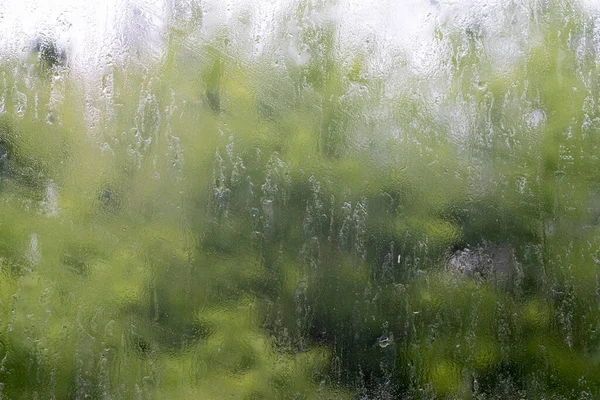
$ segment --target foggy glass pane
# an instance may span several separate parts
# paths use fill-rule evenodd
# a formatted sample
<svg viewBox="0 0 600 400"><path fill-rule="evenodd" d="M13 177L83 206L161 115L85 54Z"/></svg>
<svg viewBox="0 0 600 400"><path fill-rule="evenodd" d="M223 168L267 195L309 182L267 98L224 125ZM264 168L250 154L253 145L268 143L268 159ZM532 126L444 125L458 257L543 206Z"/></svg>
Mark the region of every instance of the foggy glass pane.
<svg viewBox="0 0 600 400"><path fill-rule="evenodd" d="M600 397L600 4L595 0L106 0L0 1L0 399L592 399Z"/></svg>

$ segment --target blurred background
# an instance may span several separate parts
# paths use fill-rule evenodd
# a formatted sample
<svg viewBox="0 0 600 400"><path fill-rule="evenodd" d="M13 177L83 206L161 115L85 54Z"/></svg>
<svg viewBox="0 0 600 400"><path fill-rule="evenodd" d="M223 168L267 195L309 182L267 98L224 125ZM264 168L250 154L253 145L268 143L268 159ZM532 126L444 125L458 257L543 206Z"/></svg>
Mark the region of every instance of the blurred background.
<svg viewBox="0 0 600 400"><path fill-rule="evenodd" d="M600 397L600 6L593 0L453 0L360 1L350 0L245 1L5 1L0 4L0 398L31 399L591 399Z"/></svg>

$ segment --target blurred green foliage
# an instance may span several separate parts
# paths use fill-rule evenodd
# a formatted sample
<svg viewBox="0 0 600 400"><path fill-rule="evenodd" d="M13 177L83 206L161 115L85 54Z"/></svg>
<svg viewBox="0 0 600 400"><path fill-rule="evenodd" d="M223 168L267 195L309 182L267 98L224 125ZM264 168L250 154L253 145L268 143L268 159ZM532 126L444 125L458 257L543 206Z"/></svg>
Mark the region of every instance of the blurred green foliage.
<svg viewBox="0 0 600 400"><path fill-rule="evenodd" d="M441 60L440 81L420 77L399 54L393 69L403 78L394 91L387 77L373 72L369 50L344 52L334 21L316 23L308 16L328 8L303 1L280 17L302 28L297 38L306 63L274 50L295 44L282 38L257 57L236 50L226 29L210 39L198 30L202 12L187 24L174 17L163 57L108 63L98 81L101 95L89 94L57 46L42 42L28 59L3 60L0 73L3 112L0 119L0 391L7 398L385 399L390 398L597 398L600 394L599 196L600 73L597 41L598 21L567 0L531 4L526 40L515 57L499 67L493 52L493 40L484 29L439 25L434 33ZM448 265L455 251L496 248L514 258L514 271L503 271L499 258L491 259L495 274L463 274ZM506 25L511 28L513 8L506 6Z"/></svg>

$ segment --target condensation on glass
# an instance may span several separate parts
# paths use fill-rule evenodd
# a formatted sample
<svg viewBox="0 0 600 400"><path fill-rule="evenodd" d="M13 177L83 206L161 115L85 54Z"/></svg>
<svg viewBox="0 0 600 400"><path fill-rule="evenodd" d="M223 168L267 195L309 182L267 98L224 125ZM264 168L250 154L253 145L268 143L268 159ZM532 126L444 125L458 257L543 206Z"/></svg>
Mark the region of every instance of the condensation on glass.
<svg viewBox="0 0 600 400"><path fill-rule="evenodd" d="M600 8L593 0L422 0L391 1L325 0L265 1L161 0L61 1L6 0L0 3L0 399L477 399L518 398L589 399L600 397Z"/></svg>

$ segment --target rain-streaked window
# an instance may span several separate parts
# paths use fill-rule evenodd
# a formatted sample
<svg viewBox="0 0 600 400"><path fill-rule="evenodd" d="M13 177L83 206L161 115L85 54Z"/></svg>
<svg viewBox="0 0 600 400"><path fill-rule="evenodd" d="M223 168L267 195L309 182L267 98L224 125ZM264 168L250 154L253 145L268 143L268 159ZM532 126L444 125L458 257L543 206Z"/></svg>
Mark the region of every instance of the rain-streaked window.
<svg viewBox="0 0 600 400"><path fill-rule="evenodd" d="M594 0L109 0L0 0L0 399L592 399L600 397L600 5Z"/></svg>

